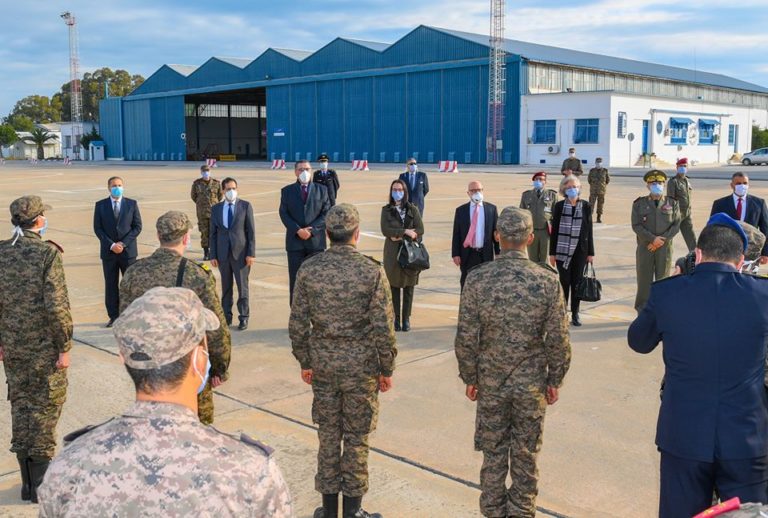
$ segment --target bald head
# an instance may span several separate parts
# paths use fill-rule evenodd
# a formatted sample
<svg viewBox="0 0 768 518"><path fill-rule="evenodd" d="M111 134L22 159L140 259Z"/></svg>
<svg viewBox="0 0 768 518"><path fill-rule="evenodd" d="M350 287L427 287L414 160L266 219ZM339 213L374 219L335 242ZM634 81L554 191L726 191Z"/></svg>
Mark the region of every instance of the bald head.
<svg viewBox="0 0 768 518"><path fill-rule="evenodd" d="M470 199L477 202L482 201L483 191L483 187L481 181L473 181L468 184L468 188L467 193Z"/></svg>

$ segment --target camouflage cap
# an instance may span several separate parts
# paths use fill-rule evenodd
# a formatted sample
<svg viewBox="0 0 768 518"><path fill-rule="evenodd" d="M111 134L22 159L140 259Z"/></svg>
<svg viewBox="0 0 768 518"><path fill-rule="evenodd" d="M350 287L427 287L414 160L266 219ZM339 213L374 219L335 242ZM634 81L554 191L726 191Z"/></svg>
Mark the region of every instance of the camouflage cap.
<svg viewBox="0 0 768 518"><path fill-rule="evenodd" d="M184 288L175 288L156 287L151 289L132 303L114 323L113 330L121 354L126 365L132 368L142 370L156 369L180 359L201 343L205 333L220 328L220 322L215 313L205 308L196 294L191 290Z"/></svg>
<svg viewBox="0 0 768 518"><path fill-rule="evenodd" d="M497 221L497 229L503 238L509 241L514 241L523 239L533 232L533 225L531 212L527 210L512 206L503 209Z"/></svg>
<svg viewBox="0 0 768 518"><path fill-rule="evenodd" d="M25 223L30 223L40 215L47 211L52 209L51 205L44 204L41 198L35 195L28 195L15 199L10 206L10 211L13 225L17 225Z"/></svg>
<svg viewBox="0 0 768 518"><path fill-rule="evenodd" d="M765 244L766 236L757 228L749 224L739 220L739 223L743 229L748 239L748 243L746 251L744 252L745 260L753 261L757 259L761 256L761 252Z"/></svg>
<svg viewBox="0 0 768 518"><path fill-rule="evenodd" d="M159 239L163 242L172 242L181 238L192 228L192 224L187 215L180 211L169 211L159 217L156 223L156 227Z"/></svg>
<svg viewBox="0 0 768 518"><path fill-rule="evenodd" d="M342 203L331 208L327 214L326 219L326 229L334 231L351 231L359 227L360 220L358 210L354 205L347 203Z"/></svg>

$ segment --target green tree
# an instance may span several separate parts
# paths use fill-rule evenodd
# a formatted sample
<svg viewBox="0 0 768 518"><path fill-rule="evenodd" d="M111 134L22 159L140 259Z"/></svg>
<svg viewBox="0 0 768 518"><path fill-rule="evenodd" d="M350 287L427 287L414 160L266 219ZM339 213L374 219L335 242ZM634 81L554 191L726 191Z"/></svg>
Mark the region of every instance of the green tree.
<svg viewBox="0 0 768 518"><path fill-rule="evenodd" d="M35 128L34 121L30 118L24 115L10 115L5 119L5 123L13 127L17 131L31 131Z"/></svg>
<svg viewBox="0 0 768 518"><path fill-rule="evenodd" d="M56 111L55 107L51 105L51 100L47 96L35 95L30 95L18 101L11 112L9 117L23 116L27 117L36 123L45 123L61 121L61 113Z"/></svg>
<svg viewBox="0 0 768 518"><path fill-rule="evenodd" d="M99 101L105 98L108 89L109 96L126 96L145 81L141 75L132 75L128 72L120 69L115 71L106 67L84 74L80 84L83 104L82 119L86 121L99 121ZM71 121L71 83L64 83L59 93L55 94L52 103L60 103L63 121Z"/></svg>
<svg viewBox="0 0 768 518"><path fill-rule="evenodd" d="M81 144L86 151L86 153L89 148L89 146L92 141L98 141L103 139L93 127L90 133L82 136L80 140Z"/></svg>
<svg viewBox="0 0 768 518"><path fill-rule="evenodd" d="M11 125L7 124L2 124L0 127L0 158L3 158L2 147L6 147L11 145L15 143L18 139L16 131Z"/></svg>
<svg viewBox="0 0 768 518"><path fill-rule="evenodd" d="M42 128L34 128L31 132L30 136L23 139L25 142L34 143L37 147L37 156L38 160L44 159L44 146L48 141L58 139L57 135L53 134Z"/></svg>
<svg viewBox="0 0 768 518"><path fill-rule="evenodd" d="M752 145L751 150L753 150L764 147L768 147L768 129L761 129L758 125L753 125L752 132Z"/></svg>

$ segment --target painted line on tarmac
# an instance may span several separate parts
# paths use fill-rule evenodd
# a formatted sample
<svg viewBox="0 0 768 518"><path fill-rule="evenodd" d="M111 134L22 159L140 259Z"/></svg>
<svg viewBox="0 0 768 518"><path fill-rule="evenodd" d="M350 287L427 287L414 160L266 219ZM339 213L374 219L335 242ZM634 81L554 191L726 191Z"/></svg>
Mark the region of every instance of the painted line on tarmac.
<svg viewBox="0 0 768 518"><path fill-rule="evenodd" d="M411 466L421 470L471 488L479 490L480 488L479 484L428 466L419 462L377 447L370 447L370 450L391 459ZM257 405L249 403L238 398L224 393L217 390L212 390L217 395L246 407L292 423L304 428L317 431L317 427L303 421ZM73 337L74 341L116 357L117 353L83 340L79 338ZM566 515L544 508L537 506L537 511L548 516L555 518L571 518ZM0 476L1 477L19 471L17 470ZM438 354L444 354L446 351Z"/></svg>

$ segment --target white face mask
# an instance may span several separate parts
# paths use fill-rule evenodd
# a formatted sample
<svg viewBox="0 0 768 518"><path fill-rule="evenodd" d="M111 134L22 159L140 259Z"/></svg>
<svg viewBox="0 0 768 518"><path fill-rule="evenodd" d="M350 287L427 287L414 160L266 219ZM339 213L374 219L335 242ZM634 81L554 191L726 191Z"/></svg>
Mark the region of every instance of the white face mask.
<svg viewBox="0 0 768 518"><path fill-rule="evenodd" d="M321 162L320 165L321 169L325 171L326 170L328 169L328 163L326 162Z"/></svg>
<svg viewBox="0 0 768 518"><path fill-rule="evenodd" d="M748 184L739 184L734 186L734 191L737 196L742 197L746 195L748 191Z"/></svg>
<svg viewBox="0 0 768 518"><path fill-rule="evenodd" d="M575 152L570 152L569 155L569 157L575 157Z"/></svg>
<svg viewBox="0 0 768 518"><path fill-rule="evenodd" d="M311 179L311 174L310 172L305 170L306 171L302 171L298 178L300 182L300 183L305 184L305 185L309 183Z"/></svg>
<svg viewBox="0 0 768 518"><path fill-rule="evenodd" d="M471 195L472 202L473 200L475 203L479 203L483 201L483 193L481 192L476 192Z"/></svg>
<svg viewBox="0 0 768 518"><path fill-rule="evenodd" d="M233 202L234 202L237 197L237 191L234 189L225 192L225 197L228 201Z"/></svg>

